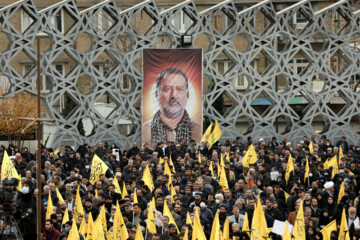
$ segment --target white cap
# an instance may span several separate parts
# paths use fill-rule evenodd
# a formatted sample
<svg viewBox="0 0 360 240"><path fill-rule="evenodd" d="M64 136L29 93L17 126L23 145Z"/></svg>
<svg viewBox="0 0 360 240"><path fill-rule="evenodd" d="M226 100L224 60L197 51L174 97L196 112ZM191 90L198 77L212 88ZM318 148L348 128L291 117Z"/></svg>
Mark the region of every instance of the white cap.
<svg viewBox="0 0 360 240"><path fill-rule="evenodd" d="M263 137L262 139L261 137L259 140L260 143L260 141L264 141Z"/></svg>
<svg viewBox="0 0 360 240"><path fill-rule="evenodd" d="M324 188L327 189L331 189L334 185L334 184L331 180L330 182L326 182L324 185Z"/></svg>

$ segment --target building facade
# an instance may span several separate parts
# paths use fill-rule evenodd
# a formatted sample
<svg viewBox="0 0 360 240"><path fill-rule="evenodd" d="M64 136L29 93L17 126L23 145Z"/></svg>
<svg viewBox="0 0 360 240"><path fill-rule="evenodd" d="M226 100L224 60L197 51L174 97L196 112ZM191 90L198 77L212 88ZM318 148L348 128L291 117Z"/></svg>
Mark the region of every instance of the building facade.
<svg viewBox="0 0 360 240"><path fill-rule="evenodd" d="M203 98L205 123L219 120L225 139L250 136L266 138L288 136L295 141L305 135L327 135L332 141L342 135L349 135L353 144L359 144L358 133L360 129L358 109L359 89L359 15L347 1L177 1L128 1L27 1L15 2L3 0L0 11L3 17L0 35L1 58L7 63L1 70L1 88L9 90L8 95L23 91L36 93L36 38L40 39L42 57L41 92L49 117L55 119L55 124L44 127L44 138L49 138L49 144L55 147L62 143L75 146L84 142L93 144L100 140L123 143L128 146L134 141L140 141L142 54L142 48L202 48L204 55ZM190 36L192 40L190 46L182 44L182 36Z"/></svg>

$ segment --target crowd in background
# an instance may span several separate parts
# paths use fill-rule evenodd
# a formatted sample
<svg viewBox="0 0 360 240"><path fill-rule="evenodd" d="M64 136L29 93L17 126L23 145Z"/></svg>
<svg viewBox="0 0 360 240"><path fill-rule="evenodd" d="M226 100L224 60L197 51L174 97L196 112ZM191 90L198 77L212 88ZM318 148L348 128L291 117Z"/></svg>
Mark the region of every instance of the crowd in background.
<svg viewBox="0 0 360 240"><path fill-rule="evenodd" d="M16 206L12 210L18 222L20 230L25 239L36 239L36 199L40 197L43 203L42 216L43 238L47 240L66 240L75 220L79 229L83 219L87 222L90 212L95 222L101 211L105 211L107 231L112 232L114 214L119 206L130 239L135 239L138 224L145 239L183 239L186 228L189 240L191 239L195 213L199 210L201 223L206 239L210 238L213 223L217 210L221 229L228 218L231 239L250 239L248 231L243 231L244 218L246 213L250 230L256 203L259 197L265 214L267 228L271 229L276 221L287 221L294 226L298 209L303 203L306 239L324 239L321 230L335 219L339 230L343 209L345 209L350 239L360 239L360 212L359 195L360 173L360 147L348 144L345 135L336 142L332 142L324 136L316 140L314 136L292 144L287 137L280 139L273 138L266 142L262 139L241 138L216 144L209 149L207 144L197 144L194 140L187 144L183 141L177 142L159 143L155 149L150 149L148 143L141 146L134 142L130 149L124 149L120 146L98 142L97 146L82 145L77 150L69 146L61 146L56 149L42 148L41 163L41 187L36 184L36 159L35 154L13 145L0 146L0 165L6 150L21 178L22 189L17 189L16 198ZM109 167L106 173L100 175L99 180L93 184L89 183L92 161L95 154ZM155 202L155 217L156 233L147 232L148 209L153 198ZM244 168L242 160L250 144L254 146L257 156L257 162ZM78 188L84 210L84 215L72 218ZM218 168L222 159L229 189L225 189L219 184ZM335 175L331 169L324 166L325 160L338 156L338 170ZM153 191L142 178L147 165L153 178ZM285 178L288 159L291 154L295 170L290 173L288 182ZM176 224L170 222L169 217L163 215L165 200ZM49 219L45 218L48 205L49 195L52 201L53 213ZM281 239L280 235L270 232L269 237L273 239ZM333 231L330 239L338 239L339 231ZM310 173L305 177L305 168L308 159ZM344 192L338 200L341 183L344 183ZM165 164L169 165L172 174L165 174ZM114 178L122 192L115 191ZM4 205L0 200L0 214L4 213ZM88 239L86 234L79 233L79 239ZM70 221L63 221L66 210ZM169 180L172 184L175 194L169 188ZM38 194L38 187L42 189L41 197ZM64 201L59 201L58 190ZM124 186L128 195L122 194ZM134 194L138 201L134 205ZM340 157L339 147L343 153Z"/></svg>

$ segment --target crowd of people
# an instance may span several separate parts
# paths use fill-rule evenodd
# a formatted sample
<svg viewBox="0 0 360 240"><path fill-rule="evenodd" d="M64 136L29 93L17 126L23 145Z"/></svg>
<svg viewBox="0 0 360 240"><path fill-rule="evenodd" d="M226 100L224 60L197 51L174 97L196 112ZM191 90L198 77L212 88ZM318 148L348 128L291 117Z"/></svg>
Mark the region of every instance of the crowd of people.
<svg viewBox="0 0 360 240"><path fill-rule="evenodd" d="M21 177L22 188L16 190L16 203L11 210L18 221L19 228L25 239L36 239L36 199L41 198L43 203L42 216L43 240L66 240L75 220L79 229L83 219L87 222L90 213L95 222L101 211L105 210L107 231L112 232L115 212L119 206L128 234L128 239L134 239L140 228L145 239L183 239L186 229L189 240L192 235L194 217L198 211L205 236L209 240L215 216L219 217L221 230L228 218L230 239L250 239L250 232L242 229L246 214L250 230L255 207L259 197L264 212L270 239L282 239L271 230L276 221L287 221L294 226L297 213L302 203L305 223L306 240L325 239L320 230L336 219L337 228L340 228L343 209L346 213L350 239L360 239L360 206L359 202L360 166L360 147L348 144L345 136L333 143L323 135L319 140L313 136L292 144L287 137L278 140L274 137L267 142L263 139L241 138L216 144L209 149L207 144L199 144L192 140L188 145L184 140L177 142L158 143L155 149L151 149L147 143L139 147L135 141L130 149L126 150L114 144L108 145L100 142L96 146L82 145L77 150L69 146L62 146L57 149L42 148L41 163L41 186L37 186L36 177L37 168L35 155L26 149L12 145L0 147L0 164L6 151ZM92 160L95 154L108 166L108 170L93 184L89 182ZM257 162L244 168L242 160L250 144L254 146L257 156ZM147 229L148 212L150 203L154 198L156 233L150 233ZM84 210L84 215L73 217L76 196L78 188ZM221 159L224 163L224 167L228 188L224 189L220 184L218 170ZM333 174L332 168L327 168L323 163L334 156L338 156L338 172ZM143 179L143 174L148 165L153 180L153 191ZM290 174L287 182L285 178L288 159L291 154L294 170ZM49 195L52 200L53 214L46 220ZM114 178L121 188L125 186L127 195L115 191ZM164 214L164 204L165 200L175 223ZM339 231L331 231L331 239L338 239ZM172 174L164 174L165 163L169 165ZM309 164L309 174L305 177L305 170L307 159ZM339 200L339 190L344 182L344 192ZM4 215L4 203L0 201L0 214ZM86 234L79 233L79 239L90 239ZM64 223L63 220L66 210L70 220ZM175 191L174 195L169 188L169 180ZM41 196L38 195L38 188L42 189ZM134 204L135 193L138 201ZM64 201L60 201L58 191ZM5 188L2 181L0 187ZM339 156L341 148L343 155Z"/></svg>

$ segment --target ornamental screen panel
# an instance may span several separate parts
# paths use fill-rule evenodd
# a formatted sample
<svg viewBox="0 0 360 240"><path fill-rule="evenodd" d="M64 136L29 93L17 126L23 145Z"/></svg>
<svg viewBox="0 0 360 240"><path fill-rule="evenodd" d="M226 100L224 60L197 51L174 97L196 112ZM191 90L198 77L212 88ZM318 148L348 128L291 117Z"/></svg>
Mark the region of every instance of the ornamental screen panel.
<svg viewBox="0 0 360 240"><path fill-rule="evenodd" d="M298 141L302 136L325 135L333 141L346 134L350 143L359 144L360 40L360 12L352 12L347 1L339 1L318 11L318 6L304 0L289 6L279 6L269 0L250 6L244 6L225 1L199 12L193 1L185 1L178 5L160 8L152 1L145 1L130 8L118 7L114 1L105 1L80 11L74 0L66 0L41 10L36 8L32 0L23 0L0 9L0 29L1 87L4 91L3 98L24 91L36 95L36 38L41 38L41 74L42 78L41 95L49 118L55 119L55 126L49 137L49 144L54 147L64 144L78 146L84 143L95 144L99 141L114 142L124 148L129 147L134 141L141 142L143 58L143 49L156 49L201 48L203 52L203 112L205 129L211 121L219 121L224 139L233 139L238 136L269 139L273 136L280 138L286 135L293 141ZM191 46L182 46L183 35L191 37Z"/></svg>

